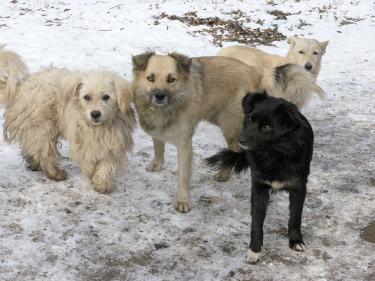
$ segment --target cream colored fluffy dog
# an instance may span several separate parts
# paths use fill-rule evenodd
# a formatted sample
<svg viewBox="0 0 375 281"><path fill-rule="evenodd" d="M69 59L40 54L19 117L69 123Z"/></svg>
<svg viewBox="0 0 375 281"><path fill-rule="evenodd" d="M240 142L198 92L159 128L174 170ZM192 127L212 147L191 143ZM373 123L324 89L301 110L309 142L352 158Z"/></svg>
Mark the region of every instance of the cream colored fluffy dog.
<svg viewBox="0 0 375 281"><path fill-rule="evenodd" d="M308 71L315 80L320 72L322 58L328 45L329 41L320 42L314 39L303 38L295 36L290 36L287 41L291 45L286 57L267 53L259 49L238 45L227 47L219 51L218 56L232 57L241 61L249 65L253 66L267 74L273 68L287 64L296 64ZM292 95L286 94L280 96L295 104L299 108L303 107L308 101L312 95L312 91L300 91L295 93ZM324 91L316 91L320 98L324 98Z"/></svg>
<svg viewBox="0 0 375 281"><path fill-rule="evenodd" d="M109 192L113 190L116 174L121 165L127 161L127 154L133 146L132 133L135 123L135 116L131 107L132 95L130 85L118 75L108 71L73 72L63 69L49 68L34 74L29 74L25 65L17 54L0 48L0 100L5 107L4 139L9 142L19 142L24 158L30 169L42 171L48 178L59 181L66 179L67 175L65 171L59 167L58 162L60 156L57 146L60 139L64 137L69 143L70 157L79 165L81 169L91 180L97 192Z"/></svg>

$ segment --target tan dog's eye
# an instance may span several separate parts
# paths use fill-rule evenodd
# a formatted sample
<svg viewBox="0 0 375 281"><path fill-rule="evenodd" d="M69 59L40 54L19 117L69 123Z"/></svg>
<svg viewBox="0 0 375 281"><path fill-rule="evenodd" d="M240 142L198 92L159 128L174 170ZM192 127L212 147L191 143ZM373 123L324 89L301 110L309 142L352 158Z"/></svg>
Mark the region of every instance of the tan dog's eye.
<svg viewBox="0 0 375 281"><path fill-rule="evenodd" d="M110 99L109 95L104 95L102 98L103 101L106 101Z"/></svg>
<svg viewBox="0 0 375 281"><path fill-rule="evenodd" d="M149 76L146 78L149 82L155 82L155 75L153 74Z"/></svg>
<svg viewBox="0 0 375 281"><path fill-rule="evenodd" d="M90 99L92 98L88 95L85 95L83 98L88 101L92 100Z"/></svg>
<svg viewBox="0 0 375 281"><path fill-rule="evenodd" d="M176 78L173 77L169 75L167 79L168 84L169 83L172 83L176 81Z"/></svg>
<svg viewBox="0 0 375 281"><path fill-rule="evenodd" d="M299 53L300 54L304 54L304 51L300 50Z"/></svg>
<svg viewBox="0 0 375 281"><path fill-rule="evenodd" d="M314 50L313 55L318 55L319 53L315 51Z"/></svg>

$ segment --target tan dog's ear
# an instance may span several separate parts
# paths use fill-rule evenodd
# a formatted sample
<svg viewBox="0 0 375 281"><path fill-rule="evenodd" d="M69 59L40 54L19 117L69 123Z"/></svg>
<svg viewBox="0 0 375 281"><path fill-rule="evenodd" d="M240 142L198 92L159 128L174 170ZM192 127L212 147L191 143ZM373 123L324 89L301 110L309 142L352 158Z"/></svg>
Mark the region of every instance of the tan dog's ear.
<svg viewBox="0 0 375 281"><path fill-rule="evenodd" d="M293 47L296 43L296 39L297 41L298 36L291 36L287 39L287 43L293 45Z"/></svg>
<svg viewBox="0 0 375 281"><path fill-rule="evenodd" d="M144 53L139 55L133 56L132 55L133 71L143 71L147 68L148 62L151 56L155 55L155 53L153 52L146 52Z"/></svg>
<svg viewBox="0 0 375 281"><path fill-rule="evenodd" d="M82 80L82 78L77 75L70 75L66 77L62 80L64 94L67 96L74 96L79 94L79 92L83 85Z"/></svg>
<svg viewBox="0 0 375 281"><path fill-rule="evenodd" d="M319 42L320 47L322 50L322 54L325 54L327 46L328 46L329 42L330 41L326 41L322 42Z"/></svg>
<svg viewBox="0 0 375 281"><path fill-rule="evenodd" d="M175 52L167 54L176 60L178 68L182 73L189 74L192 61L192 59L187 56Z"/></svg>
<svg viewBox="0 0 375 281"><path fill-rule="evenodd" d="M124 113L130 109L133 97L133 93L132 86L125 80L119 77L117 77L112 81L115 91L115 93L119 110Z"/></svg>

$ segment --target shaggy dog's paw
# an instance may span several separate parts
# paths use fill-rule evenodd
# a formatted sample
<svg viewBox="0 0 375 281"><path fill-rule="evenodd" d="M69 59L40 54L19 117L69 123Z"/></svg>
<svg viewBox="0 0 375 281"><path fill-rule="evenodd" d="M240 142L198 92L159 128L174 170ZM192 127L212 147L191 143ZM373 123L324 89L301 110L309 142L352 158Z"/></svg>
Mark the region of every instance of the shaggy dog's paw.
<svg viewBox="0 0 375 281"><path fill-rule="evenodd" d="M94 187L97 192L102 193L108 193L112 192L114 188L112 184L95 184Z"/></svg>
<svg viewBox="0 0 375 281"><path fill-rule="evenodd" d="M152 160L154 161L152 161L146 166L146 170L150 172L157 172L162 170L163 166L163 162Z"/></svg>
<svg viewBox="0 0 375 281"><path fill-rule="evenodd" d="M48 173L47 176L49 179L56 181L62 181L67 179L67 174L65 170L57 170L53 173Z"/></svg>
<svg viewBox="0 0 375 281"><path fill-rule="evenodd" d="M187 213L189 211L190 207L189 208L189 203L184 201L177 201L175 208L178 211L182 213Z"/></svg>
<svg viewBox="0 0 375 281"><path fill-rule="evenodd" d="M259 260L260 253L253 252L250 248L247 253L247 257L246 259L247 263L254 264L258 262Z"/></svg>
<svg viewBox="0 0 375 281"><path fill-rule="evenodd" d="M291 248L296 251L301 252L305 250L305 248L304 243L296 243L292 244Z"/></svg>

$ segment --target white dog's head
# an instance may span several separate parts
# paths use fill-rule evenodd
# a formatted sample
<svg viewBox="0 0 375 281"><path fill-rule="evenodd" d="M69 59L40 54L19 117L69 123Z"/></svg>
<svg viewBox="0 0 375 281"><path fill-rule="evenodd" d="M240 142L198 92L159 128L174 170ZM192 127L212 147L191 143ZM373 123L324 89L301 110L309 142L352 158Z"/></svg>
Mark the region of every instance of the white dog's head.
<svg viewBox="0 0 375 281"><path fill-rule="evenodd" d="M119 76L111 72L97 70L99 71L92 71L82 75L78 75L79 77L70 78L68 82L64 83L66 88L66 92L71 95L75 95L77 101L82 115L89 124L96 126L110 123L115 118L117 114L126 112L130 109L133 96L131 85Z"/></svg>
<svg viewBox="0 0 375 281"><path fill-rule="evenodd" d="M0 45L0 102L5 103L9 102L9 99L13 97L21 81L28 73L27 67L18 54L4 49L4 45Z"/></svg>
<svg viewBox="0 0 375 281"><path fill-rule="evenodd" d="M308 71L312 73L316 77L320 70L322 57L325 53L329 41L320 42L314 39L301 38L296 36L292 36L288 38L287 42L291 45L287 56L291 62L299 65L303 67Z"/></svg>

